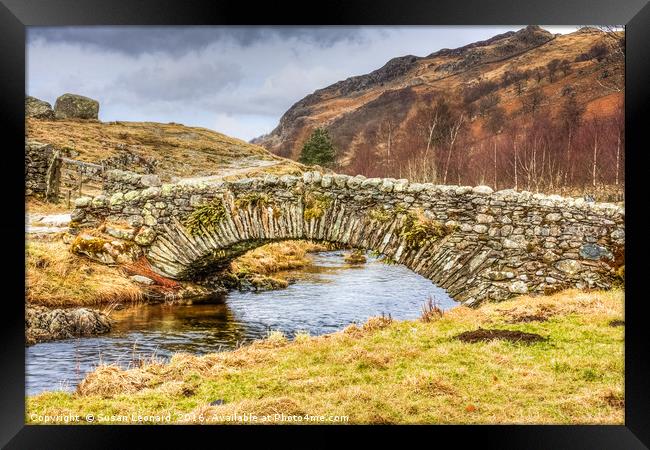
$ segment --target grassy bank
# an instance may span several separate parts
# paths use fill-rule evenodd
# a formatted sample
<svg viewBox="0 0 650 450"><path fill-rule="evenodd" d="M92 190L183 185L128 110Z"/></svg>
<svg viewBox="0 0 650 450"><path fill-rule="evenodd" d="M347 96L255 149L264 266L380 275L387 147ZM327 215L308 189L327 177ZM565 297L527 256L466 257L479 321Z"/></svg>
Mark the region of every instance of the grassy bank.
<svg viewBox="0 0 650 450"><path fill-rule="evenodd" d="M143 300L143 288L132 281L117 268L100 264L78 256L69 251L69 246L60 239L52 240L27 239L26 244L26 303L45 306L90 306L117 302L133 303Z"/></svg>
<svg viewBox="0 0 650 450"><path fill-rule="evenodd" d="M623 325L624 291L584 292L572 290L545 297L523 297L497 304L489 304L475 310L460 306L431 321L396 321L375 317L362 326L353 325L340 332L318 337L300 335L291 343L275 332L267 339L234 351L197 357L178 353L167 365L153 361L128 371L105 365L87 376L75 393L46 393L27 399L27 422L42 423L38 416L76 414L84 421L87 414L93 414L96 422L110 416L140 414L171 415L171 421L228 422L228 415L347 415L350 423L578 423L623 424L624 415ZM482 341L480 337L495 332L471 334L477 339L458 340L458 334L479 329L510 330L539 335L542 340L525 343L501 339Z"/></svg>
<svg viewBox="0 0 650 450"><path fill-rule="evenodd" d="M149 267L140 263L126 266L108 266L71 253L69 245L64 243L59 236L48 239L28 239L26 243L26 257L27 279L26 302L30 304L54 307L65 306L89 306L116 303L130 304L145 301L151 290L158 290L170 294L188 286L163 278L151 271ZM326 245L302 241L286 241L263 246L247 253L231 263L230 271L239 278L249 280L254 284L270 286L277 288L287 287L288 282L283 276L275 274L286 270L303 268L312 263L307 252L323 251L329 249ZM152 287L147 287L134 282L127 276L132 274L140 274L153 279L155 283Z"/></svg>
<svg viewBox="0 0 650 450"><path fill-rule="evenodd" d="M253 286L283 288L288 286L288 281L282 272L289 270L301 269L311 265L311 259L307 253L330 250L334 248L329 244L306 241L282 241L284 242L271 243L248 252L231 263L228 271L240 281L249 281Z"/></svg>

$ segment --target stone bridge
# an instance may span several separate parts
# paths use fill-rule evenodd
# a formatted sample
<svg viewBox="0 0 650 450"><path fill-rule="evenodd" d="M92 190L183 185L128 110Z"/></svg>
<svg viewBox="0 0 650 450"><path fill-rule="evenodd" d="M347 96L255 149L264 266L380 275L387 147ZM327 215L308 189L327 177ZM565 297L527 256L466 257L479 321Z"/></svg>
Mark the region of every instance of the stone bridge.
<svg viewBox="0 0 650 450"><path fill-rule="evenodd" d="M413 183L403 180L355 177L307 172L302 177L270 175L228 182L169 184L137 190L77 199L72 218L75 229L97 226L103 223L121 224L128 236L143 249L153 268L161 274L174 279L197 279L224 266L232 259L251 249L273 241L299 239L326 241L377 252L425 277L446 290L455 299L473 306L485 300L502 300L517 294L550 292L564 288L609 288L618 280L617 271L624 262L624 209L615 205L509 190L494 192L487 186L467 187Z"/></svg>

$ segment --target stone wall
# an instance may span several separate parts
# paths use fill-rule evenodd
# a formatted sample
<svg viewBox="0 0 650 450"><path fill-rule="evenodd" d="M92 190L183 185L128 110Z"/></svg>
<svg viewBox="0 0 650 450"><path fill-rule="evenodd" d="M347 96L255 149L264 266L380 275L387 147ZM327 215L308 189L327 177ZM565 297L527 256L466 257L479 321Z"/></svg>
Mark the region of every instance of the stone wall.
<svg viewBox="0 0 650 450"><path fill-rule="evenodd" d="M118 144L117 147L118 153L114 155L101 160L99 163L108 170L115 169L130 171L136 170L146 174L154 174L159 161L154 158L146 157L141 156L126 148L125 144Z"/></svg>
<svg viewBox="0 0 650 450"><path fill-rule="evenodd" d="M53 198L57 196L58 192L60 169L60 159L57 151L51 145L42 143L35 141L26 141L25 146L25 181L26 195L35 195L49 198Z"/></svg>
<svg viewBox="0 0 650 450"><path fill-rule="evenodd" d="M403 180L354 177L307 172L302 177L269 175L265 177L227 182L165 185L104 196L78 199L72 219L77 227L96 226L103 222L119 222L132 228L135 242L142 246L153 267L162 274L177 279L197 278L250 249L271 241L287 239L309 239L329 241L380 252L445 288L453 298L474 305L486 300L502 300L521 293L546 293L568 287L589 288L608 288L617 280L616 271L623 263L624 245L624 209L615 205L508 190L496 192L485 186L467 187L413 183ZM215 211L223 213L217 224L203 227L198 234L190 233L186 218L205 205L217 205ZM436 224L444 233L418 240L415 247L408 242L415 216Z"/></svg>
<svg viewBox="0 0 650 450"><path fill-rule="evenodd" d="M115 169L113 170L107 170L104 174L104 181L103 190L105 194L124 193L134 190L140 190L152 187L156 187L161 185L160 179L157 175L149 174L140 174L123 170Z"/></svg>

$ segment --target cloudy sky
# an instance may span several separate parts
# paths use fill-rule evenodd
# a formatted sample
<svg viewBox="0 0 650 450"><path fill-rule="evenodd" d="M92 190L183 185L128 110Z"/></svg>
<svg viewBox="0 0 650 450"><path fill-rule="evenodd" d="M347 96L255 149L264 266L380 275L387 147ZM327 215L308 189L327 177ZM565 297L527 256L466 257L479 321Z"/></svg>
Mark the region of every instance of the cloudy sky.
<svg viewBox="0 0 650 450"><path fill-rule="evenodd" d="M294 103L315 90L351 76L367 73L380 67L391 58L409 54L424 56L443 48L454 48L501 33L522 28L522 26L485 27L197 27L29 27L27 43L27 94L54 103L59 95L69 92L92 97L100 102L100 120L175 122L212 129L246 140L272 131L283 113ZM552 33L574 32L577 26L544 26Z"/></svg>

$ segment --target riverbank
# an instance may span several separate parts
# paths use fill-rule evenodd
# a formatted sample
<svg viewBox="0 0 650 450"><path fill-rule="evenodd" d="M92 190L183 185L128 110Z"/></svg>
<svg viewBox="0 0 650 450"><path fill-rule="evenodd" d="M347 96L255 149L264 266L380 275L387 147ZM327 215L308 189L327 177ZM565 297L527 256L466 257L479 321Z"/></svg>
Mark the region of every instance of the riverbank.
<svg viewBox="0 0 650 450"><path fill-rule="evenodd" d="M63 242L60 236L54 236L50 239L28 239L26 246L27 282L26 304L52 307L95 306L119 303L127 305L150 301L173 300L208 294L209 289L190 283L181 283L158 276L147 268L145 264L119 265L105 265L74 254L70 250L70 245ZM304 268L312 262L307 253L328 250L329 246L303 241L288 241L266 245L254 250L233 261L229 270L230 280L234 287L249 285L255 288L282 288L288 285L286 278L272 275L290 269ZM131 278L135 273L151 280L152 284L140 283Z"/></svg>
<svg viewBox="0 0 650 450"><path fill-rule="evenodd" d="M229 422L233 415L301 415L348 416L349 423L574 423L622 424L624 418L623 291L585 292L572 290L545 297L521 297L505 302L485 305L477 309L455 307L432 321L393 321L387 318L370 319L364 326L351 325L341 332L315 337L300 334L291 343L278 333L271 333L268 339L234 350L200 357L177 353L166 365L153 361L128 371L105 365L89 374L74 393L51 392L28 398L26 420L31 423L43 423L38 417L74 415L99 417L126 416L129 422L139 415L169 415L173 422ZM481 330L510 330L505 333Z"/></svg>
<svg viewBox="0 0 650 450"><path fill-rule="evenodd" d="M107 333L111 328L110 313L115 309L141 304L160 303L201 302L229 289L254 290L286 289L290 281L280 274L284 270L307 268L313 262L307 253L327 250L329 246L307 242L280 242L261 247L244 255L231 263L226 273L220 275L216 286L208 286L168 279L155 273L144 259L128 264L106 265L72 253L69 245L63 241L63 233L49 235L45 238L29 238L26 243L26 268L27 275L25 332L27 345L53 340Z"/></svg>

